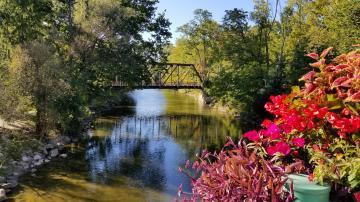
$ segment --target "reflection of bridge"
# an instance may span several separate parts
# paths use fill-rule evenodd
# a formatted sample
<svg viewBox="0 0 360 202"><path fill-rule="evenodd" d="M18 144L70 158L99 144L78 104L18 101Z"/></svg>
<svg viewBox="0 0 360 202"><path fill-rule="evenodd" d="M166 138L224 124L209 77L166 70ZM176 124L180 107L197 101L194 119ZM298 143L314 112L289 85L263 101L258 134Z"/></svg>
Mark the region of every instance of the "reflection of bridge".
<svg viewBox="0 0 360 202"><path fill-rule="evenodd" d="M130 86L124 82L120 81L116 78L112 85L113 88L118 89L130 87L137 89L203 89L203 82L201 77L199 73L193 64L173 63L158 63L153 66L149 68L150 78L149 82L144 81L140 83L133 86Z"/></svg>

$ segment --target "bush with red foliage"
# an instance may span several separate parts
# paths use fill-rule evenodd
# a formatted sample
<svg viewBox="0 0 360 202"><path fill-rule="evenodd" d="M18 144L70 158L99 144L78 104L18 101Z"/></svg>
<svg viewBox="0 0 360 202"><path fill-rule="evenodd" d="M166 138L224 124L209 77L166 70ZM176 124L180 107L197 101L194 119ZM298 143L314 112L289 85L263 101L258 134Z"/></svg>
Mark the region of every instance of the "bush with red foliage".
<svg viewBox="0 0 360 202"><path fill-rule="evenodd" d="M293 192L290 193L283 190L283 186L287 180L284 169L282 167L275 165L273 161L267 160L260 156L255 149L251 151L242 140L236 145L230 140L219 153L212 153L205 152L199 157L199 161L195 161L192 168L200 173L200 177L196 178L192 177L186 170L179 169L192 178L192 193L184 193L180 186L179 195L184 194L188 194L190 198L184 198L180 201L196 201L200 199L203 201L221 201L226 202L245 201L292 201L293 197ZM190 167L189 161L185 167L186 168Z"/></svg>

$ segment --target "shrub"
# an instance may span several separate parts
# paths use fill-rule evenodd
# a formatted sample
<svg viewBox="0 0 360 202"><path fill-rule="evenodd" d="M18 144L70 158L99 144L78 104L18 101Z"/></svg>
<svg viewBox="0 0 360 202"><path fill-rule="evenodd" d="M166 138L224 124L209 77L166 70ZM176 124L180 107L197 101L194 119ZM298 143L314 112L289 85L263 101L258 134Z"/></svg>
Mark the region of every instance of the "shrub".
<svg viewBox="0 0 360 202"><path fill-rule="evenodd" d="M219 153L213 153L203 152L198 161L193 162L192 168L201 174L199 178L194 178L185 170L179 170L192 178L192 193L185 193L191 195L191 197L181 199L184 201L196 201L200 199L203 201L222 201L227 202L248 200L251 201L291 201L293 198L293 194L283 190L283 186L287 180L283 167L275 165L273 161L266 160L258 154L256 150L249 150L245 142L241 141L236 145L230 140ZM188 161L184 168L189 168L190 166ZM180 186L179 195L184 193L182 190Z"/></svg>
<svg viewBox="0 0 360 202"><path fill-rule="evenodd" d="M260 145L266 149L266 154L270 156L276 156L280 158L284 164L289 163L284 160L292 160L286 156L297 157L300 151L304 156L304 160L309 159L312 166L314 180L323 183L324 180L339 183L357 190L360 184L359 160L359 149L360 137L359 133L360 125L360 55L358 49L347 54L343 54L333 59L330 63L326 63L326 56L331 49L331 47L322 52L320 56L314 52L307 55L312 58L318 60L314 63L310 64L314 70L304 75L300 80L305 82L303 87L294 86L291 93L287 95L270 96L270 102L266 103L265 108L271 113L275 115L274 120L265 120L261 125L265 128L258 131L251 131L244 134L244 136L254 142L250 145Z"/></svg>
<svg viewBox="0 0 360 202"><path fill-rule="evenodd" d="M339 184L356 192L360 190L360 75L360 58L359 49L346 54L342 54L328 63L326 57L332 48L327 48L320 55L313 53L306 55L317 61L309 65L315 69L299 79L305 83L303 87L295 86L290 94L270 96L270 101L265 104L265 109L275 116L273 120L266 119L261 124L263 128L257 131L253 129L242 136L251 141L246 145L241 141L237 146L231 141L218 153L210 154L205 151L193 165L193 169L197 170L200 176L195 178L185 172L192 180L192 197L184 200L195 201L199 199L207 201L237 201L241 200L256 201L281 201L294 199L292 193L285 192L281 189L287 179L283 167L288 172L311 172L309 179L320 183L327 182ZM306 163L307 167L304 171L302 162ZM189 163L185 166L189 168ZM183 193L181 189L178 193Z"/></svg>

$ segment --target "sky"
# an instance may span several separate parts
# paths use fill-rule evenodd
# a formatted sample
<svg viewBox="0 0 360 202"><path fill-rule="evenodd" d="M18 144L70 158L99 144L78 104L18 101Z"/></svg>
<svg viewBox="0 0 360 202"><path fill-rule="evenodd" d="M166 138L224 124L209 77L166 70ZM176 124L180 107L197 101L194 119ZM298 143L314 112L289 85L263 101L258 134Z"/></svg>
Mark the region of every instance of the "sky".
<svg viewBox="0 0 360 202"><path fill-rule="evenodd" d="M174 43L176 39L180 36L180 33L176 32L177 28L193 19L193 11L198 8L205 9L211 12L215 21L221 22L226 10L230 10L234 8L240 8L246 11L252 11L254 6L253 0L160 0L157 6L159 12L165 11L165 14L172 24L170 27L170 29L173 35L171 42ZM269 0L270 4L274 7L276 0ZM280 0L281 7L284 7L285 1L287 0Z"/></svg>

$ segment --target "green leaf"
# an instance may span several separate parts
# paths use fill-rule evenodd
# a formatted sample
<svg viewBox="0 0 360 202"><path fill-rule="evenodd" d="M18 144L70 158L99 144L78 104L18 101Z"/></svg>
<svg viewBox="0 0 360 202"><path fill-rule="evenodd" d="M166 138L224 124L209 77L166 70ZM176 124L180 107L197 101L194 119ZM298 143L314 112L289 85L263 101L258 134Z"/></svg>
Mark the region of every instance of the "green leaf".
<svg viewBox="0 0 360 202"><path fill-rule="evenodd" d="M327 97L327 101L332 102L339 100L337 99L335 94L328 94L326 95Z"/></svg>
<svg viewBox="0 0 360 202"><path fill-rule="evenodd" d="M342 108L342 105L338 104L339 105L336 105L330 108L330 110L333 110Z"/></svg>

